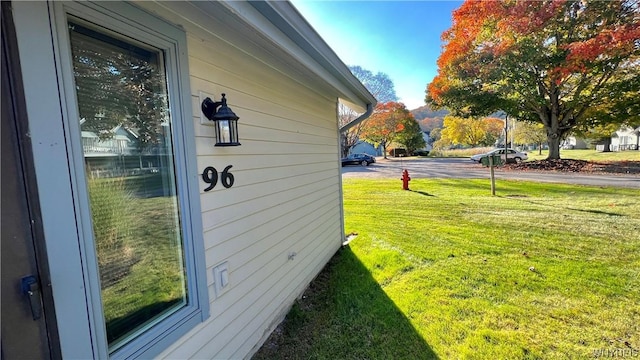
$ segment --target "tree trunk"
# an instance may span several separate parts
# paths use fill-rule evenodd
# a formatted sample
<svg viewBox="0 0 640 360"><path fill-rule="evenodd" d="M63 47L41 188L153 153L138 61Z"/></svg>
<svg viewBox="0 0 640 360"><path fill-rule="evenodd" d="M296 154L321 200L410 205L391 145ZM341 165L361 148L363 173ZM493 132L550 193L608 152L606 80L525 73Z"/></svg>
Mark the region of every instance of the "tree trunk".
<svg viewBox="0 0 640 360"><path fill-rule="evenodd" d="M612 142L610 137L606 138L604 138L603 141L604 145L603 152L611 152L611 144Z"/></svg>
<svg viewBox="0 0 640 360"><path fill-rule="evenodd" d="M549 149L549 153L547 159L548 160L556 160L560 159L560 145L561 137L556 134L551 134L553 135L547 136Z"/></svg>
<svg viewBox="0 0 640 360"><path fill-rule="evenodd" d="M341 151L341 156L344 157L348 154L349 148L349 147L347 144L347 139L346 134L343 133L345 132L340 132Z"/></svg>
<svg viewBox="0 0 640 360"><path fill-rule="evenodd" d="M558 118L558 115L552 112L548 112L548 119L542 119L542 122L544 125L547 137L547 141L549 149L547 160L560 160L560 144L565 135L569 128L560 126Z"/></svg>
<svg viewBox="0 0 640 360"><path fill-rule="evenodd" d="M560 143L563 138L563 135L571 128L566 126L568 124L561 125L567 121L567 114L561 117L560 94L559 90L552 82L549 93L550 106L539 112L541 119L546 131L549 150L547 160L560 160Z"/></svg>

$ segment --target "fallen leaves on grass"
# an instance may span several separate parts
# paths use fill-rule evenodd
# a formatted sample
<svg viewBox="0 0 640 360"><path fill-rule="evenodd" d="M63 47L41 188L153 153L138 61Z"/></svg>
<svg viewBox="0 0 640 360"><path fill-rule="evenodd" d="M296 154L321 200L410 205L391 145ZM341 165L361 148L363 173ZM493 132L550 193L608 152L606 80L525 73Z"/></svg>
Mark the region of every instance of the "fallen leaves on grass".
<svg viewBox="0 0 640 360"><path fill-rule="evenodd" d="M533 171L555 171L564 172L599 173L632 174L640 174L640 162L636 161L591 162L583 160L563 159L557 160L542 160L523 162L516 164L508 164L504 166L504 170Z"/></svg>

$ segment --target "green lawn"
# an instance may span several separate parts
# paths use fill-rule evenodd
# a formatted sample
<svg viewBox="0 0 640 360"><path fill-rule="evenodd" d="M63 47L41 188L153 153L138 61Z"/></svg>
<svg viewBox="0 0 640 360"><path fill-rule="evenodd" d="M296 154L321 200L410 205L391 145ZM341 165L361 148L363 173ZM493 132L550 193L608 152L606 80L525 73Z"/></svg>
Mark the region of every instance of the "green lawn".
<svg viewBox="0 0 640 360"><path fill-rule="evenodd" d="M593 358L604 351L638 355L640 348L640 203L637 189L623 189L499 181L496 196L491 196L488 180L448 180L416 179L411 182L411 191L402 191L399 180L368 180L344 179L346 231L358 233L358 237L338 253L289 314L282 330L274 334L255 359L459 359L550 359Z"/></svg>

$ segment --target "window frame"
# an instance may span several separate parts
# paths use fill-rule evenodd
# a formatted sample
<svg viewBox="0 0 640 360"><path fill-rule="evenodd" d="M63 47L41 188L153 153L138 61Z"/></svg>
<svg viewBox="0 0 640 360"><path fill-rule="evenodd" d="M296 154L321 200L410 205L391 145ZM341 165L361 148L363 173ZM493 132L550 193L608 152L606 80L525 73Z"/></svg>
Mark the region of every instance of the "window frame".
<svg viewBox="0 0 640 360"><path fill-rule="evenodd" d="M89 327L92 333L93 353L94 358L149 358L159 354L197 325L209 317L209 305L199 195L199 187L196 162L189 79L186 36L183 30L131 4L119 2L104 2L98 3L52 2L54 18L51 22L54 29L54 48L57 42L58 76L60 80L63 123L68 150L72 187L74 191L75 218L78 228L80 257L83 262L85 289ZM78 119L78 107L75 89L68 25L69 20L81 23L106 34L158 49L163 54L169 104L176 183L180 211L188 302L186 306L170 315L109 355L102 305L97 259L93 243L93 233L86 180L84 173L84 160L80 126Z"/></svg>

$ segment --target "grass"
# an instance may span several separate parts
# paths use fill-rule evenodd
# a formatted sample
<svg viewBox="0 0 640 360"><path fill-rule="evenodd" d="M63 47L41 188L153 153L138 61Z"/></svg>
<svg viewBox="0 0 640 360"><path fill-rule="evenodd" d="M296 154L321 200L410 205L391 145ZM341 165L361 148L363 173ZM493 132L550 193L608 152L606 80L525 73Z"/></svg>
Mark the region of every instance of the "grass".
<svg viewBox="0 0 640 360"><path fill-rule="evenodd" d="M592 358L600 351L622 350L636 355L640 349L640 207L636 190L508 181L498 182L498 196L491 196L487 180L450 180L416 179L411 181L411 191L402 191L397 180L344 179L344 192L346 231L359 233L349 246L340 251L289 315L281 332L274 335L257 355L256 359L363 359L460 359L549 359Z"/></svg>

